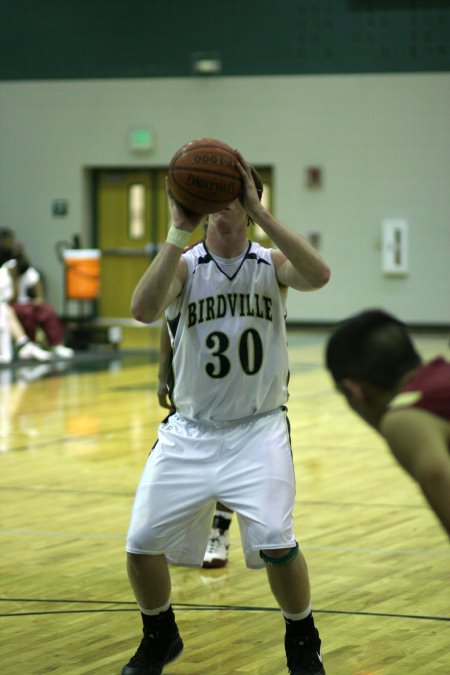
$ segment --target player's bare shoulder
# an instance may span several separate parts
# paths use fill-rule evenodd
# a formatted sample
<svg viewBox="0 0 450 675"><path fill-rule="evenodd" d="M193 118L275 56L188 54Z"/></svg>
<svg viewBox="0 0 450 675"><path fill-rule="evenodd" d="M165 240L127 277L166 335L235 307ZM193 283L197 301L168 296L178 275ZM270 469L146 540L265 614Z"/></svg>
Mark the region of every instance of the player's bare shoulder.
<svg viewBox="0 0 450 675"><path fill-rule="evenodd" d="M423 409L411 407L390 408L382 418L379 425L379 431L386 441L397 460L410 472L414 473L413 468L418 462L422 462L426 455L431 455L438 453L442 455L444 451L450 452L450 423L443 419Z"/></svg>

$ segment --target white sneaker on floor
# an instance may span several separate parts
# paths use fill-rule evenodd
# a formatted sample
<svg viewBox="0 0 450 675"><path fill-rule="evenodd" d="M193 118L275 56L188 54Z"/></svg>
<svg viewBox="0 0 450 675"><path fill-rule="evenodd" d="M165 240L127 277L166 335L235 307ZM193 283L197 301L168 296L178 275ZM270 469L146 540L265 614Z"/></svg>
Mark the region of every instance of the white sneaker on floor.
<svg viewBox="0 0 450 675"><path fill-rule="evenodd" d="M35 360L39 361L44 362L52 360L52 354L49 352L41 348L32 341L29 341L24 344L18 349L18 358L22 360Z"/></svg>
<svg viewBox="0 0 450 675"><path fill-rule="evenodd" d="M58 358L65 359L69 359L74 357L74 350L64 345L60 344L61 345L56 345L52 347L52 351L54 356Z"/></svg>
<svg viewBox="0 0 450 675"><path fill-rule="evenodd" d="M212 528L210 535L202 566L204 568L220 568L225 567L228 561L229 539L229 531L224 532L218 529Z"/></svg>

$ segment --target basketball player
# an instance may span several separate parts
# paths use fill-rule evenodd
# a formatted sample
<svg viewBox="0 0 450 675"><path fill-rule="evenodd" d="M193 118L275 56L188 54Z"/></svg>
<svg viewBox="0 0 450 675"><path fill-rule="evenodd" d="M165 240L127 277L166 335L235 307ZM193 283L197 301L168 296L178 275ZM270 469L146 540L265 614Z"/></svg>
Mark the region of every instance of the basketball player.
<svg viewBox="0 0 450 675"><path fill-rule="evenodd" d="M217 501L216 505L209 537L202 565L203 568L210 569L216 569L225 567L228 563L229 549L229 528L231 524L233 512L224 505ZM158 382L157 395L160 406L173 412L174 408L170 398L168 385L169 375L171 371L172 354L172 350L169 331L165 320L161 326L160 340Z"/></svg>
<svg viewBox="0 0 450 675"><path fill-rule="evenodd" d="M339 390L346 398L351 408L383 436L397 461L418 483L425 497L450 536L450 363L440 357L424 364L406 331L404 324L394 317L381 310L368 310L352 317L343 322L330 337L326 349L326 364Z"/></svg>
<svg viewBox="0 0 450 675"><path fill-rule="evenodd" d="M122 675L161 674L164 666L179 656L183 647L170 601L170 579L167 562L201 567L216 499L234 511L239 522L244 554L248 568L266 567L271 590L282 611L286 626L285 647L290 675L324 674L319 635L313 621L307 565L292 532L295 485L288 421L286 415L288 360L285 327L286 297L288 287L304 291L318 289L329 281L329 267L305 240L274 217L260 202L261 182L256 185L250 165L237 153L244 186L243 195L221 211L209 216L206 240L183 254L184 247L201 218L183 211L168 191L173 224L160 251L134 289L131 312L138 321L151 323L165 310L173 341L173 400L176 410L159 427L158 438L145 466L135 498L127 540L128 574L142 615L144 636L136 653L122 670ZM246 239L249 217L259 224L278 248L269 250Z"/></svg>

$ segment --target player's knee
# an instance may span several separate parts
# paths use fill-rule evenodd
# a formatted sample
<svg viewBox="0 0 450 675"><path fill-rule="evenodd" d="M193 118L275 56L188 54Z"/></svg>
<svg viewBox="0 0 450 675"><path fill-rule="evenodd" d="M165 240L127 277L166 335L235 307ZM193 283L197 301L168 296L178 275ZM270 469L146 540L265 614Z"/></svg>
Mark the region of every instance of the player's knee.
<svg viewBox="0 0 450 675"><path fill-rule="evenodd" d="M297 556L299 552L299 547L297 542L294 547L287 549L278 549L260 550L260 556L264 563L269 566L284 566L290 564Z"/></svg>

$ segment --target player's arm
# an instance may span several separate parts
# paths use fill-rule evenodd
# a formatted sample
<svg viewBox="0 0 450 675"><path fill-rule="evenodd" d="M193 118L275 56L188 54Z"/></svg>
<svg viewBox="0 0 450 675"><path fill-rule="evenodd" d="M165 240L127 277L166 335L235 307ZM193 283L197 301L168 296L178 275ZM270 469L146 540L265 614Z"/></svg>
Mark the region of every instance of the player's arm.
<svg viewBox="0 0 450 675"><path fill-rule="evenodd" d="M330 269L323 260L311 246L297 234L289 230L284 226L288 233L292 233L294 237L283 237L283 243L280 244L281 238L277 241L274 235L265 230L272 240L279 248L272 251L272 258L275 268L279 284L303 291L317 290L328 283L330 276ZM289 258L283 251L282 246L286 245L286 250L289 250Z"/></svg>
<svg viewBox="0 0 450 675"><path fill-rule="evenodd" d="M131 303L131 314L139 321L146 323L151 323L157 319L161 313L180 293L187 277L187 263L180 257L190 235L204 217L196 214L187 214L176 202L170 192L166 181L166 187L173 223L173 227L187 234L186 241L179 245L165 241L155 258L139 281L133 293Z"/></svg>
<svg viewBox="0 0 450 675"><path fill-rule="evenodd" d="M448 447L448 440L446 436L445 422L422 410L414 409L389 411L384 417L380 426L380 430L397 460L404 468L419 484L425 497L450 536L450 457Z"/></svg>
<svg viewBox="0 0 450 675"><path fill-rule="evenodd" d="M307 241L276 218L263 206L259 199L249 165L239 152L237 152L240 169L244 185L243 203L248 213L254 221L258 223L278 248L272 252L272 256L279 284L300 290L307 291L322 288L330 279L330 269L320 255Z"/></svg>
<svg viewBox="0 0 450 675"><path fill-rule="evenodd" d="M159 403L161 406L170 410L173 409L169 396L167 385L167 376L172 358L172 348L167 323L164 321L162 325L160 336L159 366L158 373L158 382L157 395Z"/></svg>
<svg viewBox="0 0 450 675"><path fill-rule="evenodd" d="M131 312L135 319L144 323L150 323L157 320L166 307L178 296L182 289L187 276L187 265L181 257L182 248L172 244L164 243L157 255L145 272L134 289L131 302Z"/></svg>

